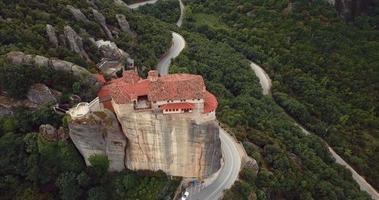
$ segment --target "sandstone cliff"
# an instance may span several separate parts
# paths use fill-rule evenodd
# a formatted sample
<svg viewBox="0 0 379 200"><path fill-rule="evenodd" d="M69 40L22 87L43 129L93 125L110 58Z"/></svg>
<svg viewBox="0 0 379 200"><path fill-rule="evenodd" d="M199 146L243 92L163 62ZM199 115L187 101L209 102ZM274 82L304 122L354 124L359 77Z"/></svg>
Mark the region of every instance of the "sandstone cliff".
<svg viewBox="0 0 379 200"><path fill-rule="evenodd" d="M221 152L221 145L219 137L219 130L215 120L205 121L196 123L192 120L193 116L177 115L165 115L161 113L145 112L131 112L121 108L115 108L117 116L122 126L123 131L128 140L126 152L126 167L132 170L162 170L169 175L187 177L196 177L205 178L216 172L220 168Z"/></svg>
<svg viewBox="0 0 379 200"><path fill-rule="evenodd" d="M116 108L118 121L113 113L106 109L100 112L93 112L82 118L70 121L69 125L70 133L70 137L85 159L87 165L90 165L88 158L94 154L106 154L111 162L110 171L120 170L127 168L133 170L149 170L154 171L161 170L169 175L196 178L205 178L218 171L221 166L221 144L219 136L219 129L215 119L210 119L196 122L192 120L194 116L188 115L165 115L161 113L147 112L129 112L123 109ZM122 130L119 126L118 122L121 122Z"/></svg>
<svg viewBox="0 0 379 200"><path fill-rule="evenodd" d="M86 118L75 120L70 121L69 126L69 134L72 140L84 158L87 165L91 165L88 159L92 154L101 154L106 155L110 161L110 166L109 170L114 171L120 171L125 169L124 161L125 159L125 152L126 140L123 134L115 116L113 113L107 110L99 111L88 114Z"/></svg>

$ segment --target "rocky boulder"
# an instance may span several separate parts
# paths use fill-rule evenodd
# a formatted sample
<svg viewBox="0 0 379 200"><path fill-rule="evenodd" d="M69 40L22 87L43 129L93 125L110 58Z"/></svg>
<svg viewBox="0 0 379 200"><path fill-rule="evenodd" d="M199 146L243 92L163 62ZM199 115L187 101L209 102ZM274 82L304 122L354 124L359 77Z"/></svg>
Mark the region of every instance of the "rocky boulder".
<svg viewBox="0 0 379 200"><path fill-rule="evenodd" d="M53 94L53 93L46 85L38 83L31 86L27 94L27 98L32 102L39 105L43 105L57 102L57 100Z"/></svg>
<svg viewBox="0 0 379 200"><path fill-rule="evenodd" d="M125 8L130 9L126 3L122 0L113 0L113 2L116 6Z"/></svg>
<svg viewBox="0 0 379 200"><path fill-rule="evenodd" d="M0 106L0 117L4 117L13 115L13 111L10 109L1 105Z"/></svg>
<svg viewBox="0 0 379 200"><path fill-rule="evenodd" d="M115 43L110 41L99 40L95 42L96 46L97 46L101 53L103 58L111 59L112 60L116 60L120 61L125 60L130 57L129 54L124 51L118 47Z"/></svg>
<svg viewBox="0 0 379 200"><path fill-rule="evenodd" d="M85 23L89 23L90 22L87 18L81 11L81 10L74 7L70 5L67 5L66 7L74 17L77 21L81 21Z"/></svg>
<svg viewBox="0 0 379 200"><path fill-rule="evenodd" d="M46 32L50 43L51 43L56 47L58 47L59 43L58 45L58 38L57 38L55 29L52 25L48 24L46 26Z"/></svg>
<svg viewBox="0 0 379 200"><path fill-rule="evenodd" d="M97 0L86 0L87 3L93 7L97 8L97 4L96 6L97 3Z"/></svg>
<svg viewBox="0 0 379 200"><path fill-rule="evenodd" d="M49 141L54 141L65 140L68 138L68 134L65 132L63 127L60 127L58 130L53 126L49 124L42 124L44 125L40 125L39 130L39 134L45 139Z"/></svg>
<svg viewBox="0 0 379 200"><path fill-rule="evenodd" d="M126 19L125 15L121 14L116 14L116 19L122 31L129 33L130 35L134 35L136 34L132 32L130 28L129 22Z"/></svg>
<svg viewBox="0 0 379 200"><path fill-rule="evenodd" d="M69 26L65 26L64 28L64 32L65 36L68 41L69 46L71 51L72 51L79 54L82 57L87 59L88 60L90 59L84 49L83 45L83 41L81 37Z"/></svg>
<svg viewBox="0 0 379 200"><path fill-rule="evenodd" d="M111 32L108 28L106 22L106 18L98 11L94 9L92 9L93 14L95 19L101 26L103 30L107 36L110 40L113 40L113 37Z"/></svg>
<svg viewBox="0 0 379 200"><path fill-rule="evenodd" d="M13 64L19 64L28 65L36 67L43 67L50 68L57 71L61 71L69 73L71 73L75 76L83 81L89 83L87 84L92 85L97 88L99 87L97 83L96 75L92 74L86 69L75 64L70 62L58 59L52 58L47 58L42 56L36 55L37 56L31 55L29 55L22 52L16 51L12 52L9 52L6 57L9 62Z"/></svg>
<svg viewBox="0 0 379 200"><path fill-rule="evenodd" d="M0 117L5 116L9 116L13 115L14 111L17 107L25 107L29 108L34 109L38 108L38 105L34 103L27 99L23 100L19 100L13 99L7 96L1 95L0 96Z"/></svg>

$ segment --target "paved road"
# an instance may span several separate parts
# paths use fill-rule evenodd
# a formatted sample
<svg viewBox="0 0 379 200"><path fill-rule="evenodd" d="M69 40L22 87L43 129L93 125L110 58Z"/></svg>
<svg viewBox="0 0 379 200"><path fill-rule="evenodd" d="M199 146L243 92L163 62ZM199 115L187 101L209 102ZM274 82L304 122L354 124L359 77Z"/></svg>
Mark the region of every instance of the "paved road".
<svg viewBox="0 0 379 200"><path fill-rule="evenodd" d="M217 176L211 183L207 183L206 187L196 187L192 188L190 195L190 199L195 200L216 200L221 198L225 189L229 189L237 179L240 170L241 164L241 158L236 146L237 145L230 135L220 128L220 136L223 158L224 163L221 168ZM178 56L185 46L185 41L183 37L177 33L173 32L173 44L166 54L160 61L157 65L157 69L161 75L167 75L169 70L170 64L172 59Z"/></svg>
<svg viewBox="0 0 379 200"><path fill-rule="evenodd" d="M272 85L271 80L266 72L259 66L256 63L252 62L251 62L250 66L253 70L258 78L259 78L261 86L262 86L263 91L263 95L269 95L270 93L271 87Z"/></svg>
<svg viewBox="0 0 379 200"><path fill-rule="evenodd" d="M220 135L221 145L223 157L223 164L216 177L209 183L203 187L196 187L192 188L190 195L190 199L195 200L216 200L221 198L224 190L229 189L234 183L237 180L241 165L241 158L237 148L237 145L232 137L222 129L220 127ZM165 55L160 60L156 67L161 75L167 75L169 71L171 60L177 57L185 47L186 43L184 39L180 34L173 32L172 35L172 45ZM177 26L180 27L184 16L184 6L181 0L180 0L181 14L179 21L178 19ZM138 7L143 5L139 4Z"/></svg>
<svg viewBox="0 0 379 200"><path fill-rule="evenodd" d="M132 9L136 9L142 6L149 4L154 4L159 0L148 0L150 1L145 1L138 3L136 3L128 5L128 8Z"/></svg>
<svg viewBox="0 0 379 200"><path fill-rule="evenodd" d="M177 23L175 24L179 27L183 26L182 25L183 20L184 16L184 11L185 7L182 1L183 0L179 0L180 6L180 12L181 10L180 18L179 18Z"/></svg>
<svg viewBox="0 0 379 200"><path fill-rule="evenodd" d="M349 170L352 174L353 179L357 182L360 187L361 191L366 191L373 199L378 200L379 200L379 195L377 191L361 176L345 161L321 138L320 138L325 144L327 147L332 156L335 159L336 163L337 163L343 166ZM252 62L251 67L259 79L263 90L262 94L266 95L270 94L271 86L271 80L265 71L259 66ZM303 127L295 122L295 125L299 127L303 132L304 134L308 135L312 134Z"/></svg>
<svg viewBox="0 0 379 200"><path fill-rule="evenodd" d="M189 199L194 200L215 200L221 198L225 189L229 189L234 183L238 176L240 170L241 164L241 159L234 140L230 135L220 128L220 135L221 143L223 158L224 163L217 177L214 181L201 190L195 193L190 194Z"/></svg>
<svg viewBox="0 0 379 200"><path fill-rule="evenodd" d="M160 75L167 75L169 71L169 67L171 63L171 60L177 57L185 47L186 43L183 37L177 33L173 32L172 35L172 45L165 55L163 56L157 65L156 68L159 71Z"/></svg>

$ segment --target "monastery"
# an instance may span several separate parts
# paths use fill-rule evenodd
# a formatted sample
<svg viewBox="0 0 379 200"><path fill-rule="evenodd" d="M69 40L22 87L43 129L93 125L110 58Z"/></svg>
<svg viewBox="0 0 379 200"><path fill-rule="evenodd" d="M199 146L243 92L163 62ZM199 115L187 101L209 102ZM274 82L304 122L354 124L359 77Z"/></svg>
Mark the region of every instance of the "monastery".
<svg viewBox="0 0 379 200"><path fill-rule="evenodd" d="M161 170L170 175L186 177L205 178L216 172L220 168L221 154L221 146L215 113L218 103L216 97L206 90L203 78L199 75L183 74L176 74L161 76L154 70L148 72L148 78L142 79L133 69L123 72L123 77L106 82L99 92L98 97L90 103L82 103L69 111L72 120L69 125L71 138L76 146L85 158L89 166L88 157L94 154L105 154L111 162L110 170L121 170L125 168L133 170L150 170L154 171Z"/></svg>

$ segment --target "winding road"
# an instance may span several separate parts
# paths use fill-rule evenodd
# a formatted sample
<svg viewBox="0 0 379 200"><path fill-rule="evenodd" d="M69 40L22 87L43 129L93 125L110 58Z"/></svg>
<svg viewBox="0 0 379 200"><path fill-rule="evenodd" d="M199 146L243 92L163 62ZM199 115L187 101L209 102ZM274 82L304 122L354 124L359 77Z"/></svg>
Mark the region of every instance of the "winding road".
<svg viewBox="0 0 379 200"><path fill-rule="evenodd" d="M169 67L171 63L171 60L177 57L181 52L184 48L186 43L184 39L180 34L173 32L172 33L172 45L168 51L166 53L160 60L156 67L156 69L158 69L160 75L167 75L169 71Z"/></svg>
<svg viewBox="0 0 379 200"><path fill-rule="evenodd" d="M150 1L145 1L141 2L128 5L127 7L131 9L136 9L142 6L149 4L154 4L159 0L148 0Z"/></svg>
<svg viewBox="0 0 379 200"><path fill-rule="evenodd" d="M234 139L220 127L220 136L223 158L223 164L216 178L211 182L197 190L192 190L189 199L196 200L213 200L221 198L225 189L229 189L234 183L237 180L241 165L241 158L237 149L237 145ZM168 75L171 60L177 57L185 47L185 39L179 34L172 31L172 46L159 62L156 67L161 75ZM347 168L352 174L353 179L357 182L361 190L366 191L374 200L379 200L379 195L377 191L361 176L347 163L322 139L320 138L326 145L330 153L337 163ZM249 65L259 79L262 87L262 91L263 95L270 95L272 83L270 78L263 68L253 62ZM129 5L127 6L131 9L136 9L141 6L155 3L159 0L151 0ZM176 25L181 28L184 16L184 5L181 0L179 0L181 13L180 17ZM306 136L311 134L311 133L295 122L293 123L300 128Z"/></svg>
<svg viewBox="0 0 379 200"><path fill-rule="evenodd" d="M326 141L321 138L320 138L325 144L327 147L331 155L335 160L335 162L343 166L349 170L352 174L353 179L356 181L359 186L361 190L366 192L375 200L379 200L379 195L377 191L361 176L345 161L326 143ZM252 62L251 63L251 67L254 71L256 75L259 79L262 87L263 92L262 90L263 95L269 95L271 92L271 80L265 71L261 67L256 64ZM312 134L299 124L295 122L294 123L294 124L300 128L305 135L309 135ZM297 121L296 120L291 117L294 121Z"/></svg>
<svg viewBox="0 0 379 200"><path fill-rule="evenodd" d="M196 191L193 193L190 192L190 196L189 199L194 200L215 200L221 198L224 190L230 188L238 177L241 165L241 159L234 140L227 132L220 128L220 136L222 152L224 162L217 176L211 183L206 185L203 189Z"/></svg>
<svg viewBox="0 0 379 200"><path fill-rule="evenodd" d="M234 183L237 179L241 166L241 159L240 154L237 148L237 144L233 138L224 130L220 127L220 136L223 159L223 164L216 177L204 185L197 185L200 187L195 187L189 188L190 194L189 199L194 200L216 200L221 198L223 194L224 190L229 189ZM177 57L185 47L186 43L184 38L179 34L175 32L172 32L172 45L166 53L160 60L156 67L158 70L160 75L166 75L169 73L169 69L171 62L171 60ZM182 21L184 17L184 6L181 0L178 1L180 2L181 16L176 24L179 28L182 24ZM140 3L137 7L145 5ZM133 5L133 8L136 8L136 6Z"/></svg>

